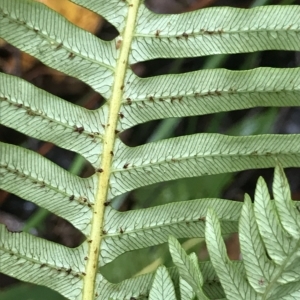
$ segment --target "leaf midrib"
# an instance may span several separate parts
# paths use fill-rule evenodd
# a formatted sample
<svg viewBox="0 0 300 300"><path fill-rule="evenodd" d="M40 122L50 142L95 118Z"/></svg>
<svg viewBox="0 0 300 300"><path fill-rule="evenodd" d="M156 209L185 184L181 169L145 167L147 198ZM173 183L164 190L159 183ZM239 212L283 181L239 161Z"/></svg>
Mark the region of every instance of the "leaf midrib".
<svg viewBox="0 0 300 300"><path fill-rule="evenodd" d="M160 169L160 165L164 165L166 163L172 164L178 163L181 161L195 160L200 159L217 158L222 157L238 159L241 157L264 157L264 156L268 157L280 154L287 155L295 155L295 153L293 152L282 152L276 151L278 152L272 152L260 153L257 151L252 151L251 153L239 154L234 153L230 154L231 153L225 154L202 154L204 155L197 154L197 155L178 158L172 158L170 159L164 158L160 161L153 163L150 162L145 164L141 164L137 166L131 165L131 164L125 168L114 168L112 172L113 173L125 172L130 173L130 170L135 170L143 168L151 167L152 168L156 166Z"/></svg>
<svg viewBox="0 0 300 300"><path fill-rule="evenodd" d="M151 38L151 39L155 38L159 40L160 39L166 39L175 38L176 40L180 39L181 40L185 40L188 42L190 38L194 38L206 36L218 36L222 37L222 35L232 35L236 34L249 35L256 33L260 33L260 32L267 35L271 33L294 33L298 34L300 33L300 29L292 29L290 28L292 25L287 28L271 29L267 27L266 28L254 29L248 28L250 29L237 30L227 31L223 29L216 30L202 29L198 32L183 32L180 34L169 34L167 31L165 34L160 32L158 37L154 34L143 34L139 33L135 34L135 37ZM271 37L276 38L272 36L271 34ZM187 34L187 36L183 35Z"/></svg>
<svg viewBox="0 0 300 300"><path fill-rule="evenodd" d="M182 98L194 98L217 97L225 97L231 95L255 94L253 93L262 94L276 94L281 93L285 94L290 93L296 93L300 90L295 88L293 89L282 89L274 90L274 88L269 90L265 89L266 90L251 89L253 90L237 90L232 87L232 90L226 89L228 90L222 89L215 89L208 91L204 92L198 91L200 92L195 91L187 93L180 93L175 96L170 95L166 96L155 95L153 96L149 95L148 97L133 99L131 98L132 104L142 102L147 102L152 103L156 101L169 101L171 102L176 100L180 102ZM122 103L124 105L129 105L127 100L123 100ZM150 97L154 99L149 100ZM263 106L263 103L260 105Z"/></svg>

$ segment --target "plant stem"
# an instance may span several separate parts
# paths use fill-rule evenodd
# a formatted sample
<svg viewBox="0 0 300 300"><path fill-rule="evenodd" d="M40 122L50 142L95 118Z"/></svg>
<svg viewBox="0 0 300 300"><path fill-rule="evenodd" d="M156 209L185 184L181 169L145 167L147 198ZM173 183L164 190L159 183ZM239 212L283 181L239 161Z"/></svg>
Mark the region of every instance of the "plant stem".
<svg viewBox="0 0 300 300"><path fill-rule="evenodd" d="M128 65L128 58L134 33L140 0L128 0L127 3L128 15L124 31L121 33L123 38L115 70L116 75L114 80L111 94L108 100L110 108L104 135L103 138L103 147L101 161L99 167L104 171L98 174L98 182L96 192L95 202L93 208L93 216L91 222L91 231L87 241L88 250L87 261L85 271L83 289L82 299L87 300L92 300L98 297L98 292L94 290L96 285L95 283L97 274L99 271L99 255L102 241L104 234L103 222L104 218L105 204L107 197L109 187L110 173L114 152L116 131L123 92L124 82Z"/></svg>

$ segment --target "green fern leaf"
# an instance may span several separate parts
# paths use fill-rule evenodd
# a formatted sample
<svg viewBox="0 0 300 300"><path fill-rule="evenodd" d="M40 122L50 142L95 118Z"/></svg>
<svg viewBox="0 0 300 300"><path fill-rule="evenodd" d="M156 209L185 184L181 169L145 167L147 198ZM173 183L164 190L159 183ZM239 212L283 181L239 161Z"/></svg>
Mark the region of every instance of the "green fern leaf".
<svg viewBox="0 0 300 300"><path fill-rule="evenodd" d="M77 299L82 293L83 282L82 278L86 275L84 265L78 263L78 259L85 256L87 249L85 244L75 249L71 249L63 246L43 239L39 239L26 233L15 233L7 232L5 226L1 225L0 230L1 243L0 244L1 271L14 277L19 278L25 281L47 286L57 291L67 297Z"/></svg>
<svg viewBox="0 0 300 300"><path fill-rule="evenodd" d="M10 233L0 224L0 271L17 279L49 287L69 299L144 299L150 296L155 298L157 292L174 298L179 286L183 298L190 299L195 295L220 300L226 296L231 299L260 299L262 294L272 297L298 297L298 264L299 215L290 199L289 189L281 171L277 169L274 184L275 202L270 201L265 184L259 180L254 208L247 199L244 204L222 199L201 199L120 213L109 205L118 196L137 188L174 179L232 172L249 169L273 167L278 159L284 167L300 166L300 135L267 135L244 137L234 137L217 134L197 134L153 142L132 148L122 142L118 133L150 120L197 115L255 107L298 106L300 93L299 70L262 68L240 72L217 69L177 75L172 74L141 79L130 70L130 64L156 58L174 58L248 52L263 50L299 50L299 6L269 6L248 10L224 7L210 8L178 15L161 15L150 12L141 0L118 1L74 0L74 2L103 16L118 30L119 35L115 40L106 42L68 22L64 17L40 3L29 0L0 0L0 37L19 49L33 56L46 65L81 80L105 98L105 104L97 110L90 111L65 101L10 75L0 74L0 96L1 124L33 137L80 154L96 171L90 178L81 178L66 171L37 154L18 146L0 143L0 188L26 199L67 220L83 234L85 239L79 247L72 249L23 233ZM204 237L205 234L212 262L200 263L200 274L195 255L186 256L173 239L173 248L180 262L180 270L160 268L157 272L131 278L118 283L110 283L100 272L103 267L126 252L166 243L170 234L178 238ZM241 245L244 250L250 245L250 251L244 255L244 262L230 262L221 236L237 231L240 214ZM268 256L263 251L265 246Z"/></svg>
<svg viewBox="0 0 300 300"><path fill-rule="evenodd" d="M295 208L293 203L291 200L291 195L289 185L282 169L278 167L275 170L275 175L274 179L273 188L275 202L280 220L283 227L294 239L300 239L300 219L299 212Z"/></svg>
<svg viewBox="0 0 300 300"><path fill-rule="evenodd" d="M152 300L166 299L169 300L176 300L175 290L171 279L167 270L165 266L160 266L157 270L154 279L151 290L150 289L149 299Z"/></svg>
<svg viewBox="0 0 300 300"><path fill-rule="evenodd" d="M202 290L203 278L198 265L197 258L194 253L188 256L182 248L177 240L173 236L169 236L169 247L172 258L174 263L178 268L180 275L193 289L198 298L204 300L208 299L204 294Z"/></svg>
<svg viewBox="0 0 300 300"><path fill-rule="evenodd" d="M195 293L194 293L192 288L185 280L180 277L180 295L182 300L193 300L195 297Z"/></svg>
<svg viewBox="0 0 300 300"><path fill-rule="evenodd" d="M297 17L300 12L299 6L276 6L258 7L250 10L244 9L228 8L210 8L192 12L188 14L168 15L160 15L152 13L142 4L139 10L138 22L130 57L130 63L152 59L160 57L191 57L225 53L235 53L248 52L271 49L284 50L299 50L299 28L300 22ZM291 23L291 18L295 21ZM290 18L286 18L287 14Z"/></svg>
<svg viewBox="0 0 300 300"><path fill-rule="evenodd" d="M73 175L62 169L53 163L45 159L40 155L17 146L0 143L1 149L1 158L0 156L1 166L0 172L1 180L1 187L25 199L29 199L38 205L43 207L69 221L77 228L85 234L90 233L90 221L92 214L91 208L94 204L94 198L96 183L93 178L83 179Z"/></svg>
<svg viewBox="0 0 300 300"><path fill-rule="evenodd" d="M47 65L64 73L77 78L85 82L97 91L105 96L109 96L110 92L109 86L113 84L113 71L116 64L116 50L114 42L105 42L98 39L91 34L73 25L60 15L45 7L43 4L29 0L15 1L1 0L0 36L8 42L37 58ZM83 68L78 68L79 63Z"/></svg>
<svg viewBox="0 0 300 300"><path fill-rule="evenodd" d="M87 0L89 1L83 0L74 0L71 2L73 2L89 9L90 10L95 12L102 16L106 19L117 28L120 32L124 29L125 25L127 11L128 9L128 5L125 1L113 0L108 2L104 0Z"/></svg>
<svg viewBox="0 0 300 300"><path fill-rule="evenodd" d="M227 256L225 247L220 232L220 224L214 212L210 209L207 216L206 236L207 244L212 262L219 277L227 297L231 299L296 299L299 295L300 264L299 257L299 239L297 233L299 227L298 223L294 221L298 216L298 212L290 196L289 186L282 168L278 166L276 168L273 187L275 200L273 203L270 199L266 185L262 178L259 179L255 195L255 203L254 208L248 195L246 196L241 215L239 225L239 233L243 263L245 267L246 276L240 276L237 270ZM278 237L271 229L275 231L280 228ZM269 225L273 224L273 229ZM269 215L269 219L265 218Z"/></svg>
<svg viewBox="0 0 300 300"><path fill-rule="evenodd" d="M138 124L157 119L172 117L182 117L196 115L201 115L223 111L227 111L243 109L260 106L299 106L300 80L297 75L300 71L297 69L285 69L259 68L254 70L242 71L233 71L222 69L204 70L176 75L165 75L147 78L139 78L132 73L128 74L125 91L120 109L124 116L119 122L118 129L123 130Z"/></svg>
<svg viewBox="0 0 300 300"><path fill-rule="evenodd" d="M211 208L208 211L206 225L206 232L205 232L208 250L209 250L210 258L218 276L219 277L227 297L230 299L260 299L260 297L256 297L254 291L246 280L246 279L241 276L236 268L228 258L226 252L226 248L221 235L221 227L216 215Z"/></svg>
<svg viewBox="0 0 300 300"><path fill-rule="evenodd" d="M241 251L243 255L243 259L248 279L250 284L256 292L261 293L261 294L265 293L267 287L276 275L277 274L277 270L276 266L273 262L269 260L265 251L263 243L260 237L258 227L256 223L251 201L250 197L247 194L245 198L245 203L242 211L240 221L239 238L241 247Z"/></svg>

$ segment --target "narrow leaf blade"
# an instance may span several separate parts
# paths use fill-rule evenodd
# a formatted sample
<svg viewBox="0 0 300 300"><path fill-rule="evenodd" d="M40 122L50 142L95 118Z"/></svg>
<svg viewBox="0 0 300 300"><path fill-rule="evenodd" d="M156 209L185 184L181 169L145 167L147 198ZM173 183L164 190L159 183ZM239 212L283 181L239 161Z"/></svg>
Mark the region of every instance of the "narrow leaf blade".
<svg viewBox="0 0 300 300"><path fill-rule="evenodd" d="M250 197L246 195L239 223L239 238L243 260L245 267L248 281L255 291L263 294L270 283L272 279L276 273L276 267L272 261L269 261L266 255L264 246L260 236L257 224L255 218Z"/></svg>
<svg viewBox="0 0 300 300"><path fill-rule="evenodd" d="M213 210L209 209L207 214L206 229L205 233L207 245L211 261L222 284L224 290L228 299L238 300L243 299L259 299L252 288L249 284L239 273L232 262L229 260L224 242L221 235L221 229L220 224L216 215Z"/></svg>
<svg viewBox="0 0 300 300"><path fill-rule="evenodd" d="M281 166L276 166L274 179L273 186L273 190L277 211L279 215L281 223L285 230L296 239L300 239L300 217L299 213L295 207L291 198L291 194L289 185L286 177L283 170Z"/></svg>
<svg viewBox="0 0 300 300"><path fill-rule="evenodd" d="M218 134L194 134L196 135L183 136L146 144L138 147L129 147L117 141L115 145L114 153L116 154L113 161L112 172L110 180L110 189L108 197L111 198L130 190L143 186L173 179L240 171L247 169L265 168L274 167L275 163L275 158L279 159L284 167L294 166L292 167L300 166L300 135L279 135L275 134L269 135L245 136L239 137L229 136Z"/></svg>
<svg viewBox="0 0 300 300"><path fill-rule="evenodd" d="M256 220L268 254L274 262L278 264L282 264L287 257L291 249L294 248L294 243L287 234L280 223L280 221L276 212L274 202L270 202L270 197L267 186L263 178L259 178L256 188L255 193L255 197L254 208Z"/></svg>
<svg viewBox="0 0 300 300"><path fill-rule="evenodd" d="M179 282L180 292L181 300L193 300L195 298L195 294L192 287L181 277L180 278L180 284Z"/></svg>
<svg viewBox="0 0 300 300"><path fill-rule="evenodd" d="M213 207L222 221L223 230L223 234L237 232L237 223L242 204L234 201L219 199L200 199L191 201L179 202L145 209L135 210L124 212L119 212L109 207L106 208L103 230L105 234L102 241L101 264L108 263L126 251L134 250L161 244L166 242L170 234L179 238L183 238L204 237L205 223L205 215L208 207Z"/></svg>
<svg viewBox="0 0 300 300"><path fill-rule="evenodd" d="M158 300L162 299L171 300L176 300L176 298L174 286L166 267L162 266L160 266L157 270L155 274L153 283L150 292L149 296L149 300Z"/></svg>
<svg viewBox="0 0 300 300"><path fill-rule="evenodd" d="M208 299L204 294L202 290L203 278L198 265L195 264L195 256L189 257L176 239L172 236L170 236L168 241L169 245L169 249L174 263L177 267L179 271L180 275L193 289L195 293L199 299Z"/></svg>

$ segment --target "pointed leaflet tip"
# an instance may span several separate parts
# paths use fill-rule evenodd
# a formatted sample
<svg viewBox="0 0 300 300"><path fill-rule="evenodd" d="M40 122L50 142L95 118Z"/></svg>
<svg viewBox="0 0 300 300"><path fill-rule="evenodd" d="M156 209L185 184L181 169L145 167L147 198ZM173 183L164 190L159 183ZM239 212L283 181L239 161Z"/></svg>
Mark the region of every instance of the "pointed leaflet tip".
<svg viewBox="0 0 300 300"><path fill-rule="evenodd" d="M185 251L177 240L177 239L170 235L169 240L169 247L172 259L177 268L182 279L184 279L193 289L198 298L204 300L208 300L208 299L203 292L202 288L203 282L203 277L201 273L199 268L197 256L193 252L189 257Z"/></svg>
<svg viewBox="0 0 300 300"><path fill-rule="evenodd" d="M176 300L174 285L168 272L167 268L164 266L159 266L155 274L153 283L150 292L149 296L149 300L167 299L168 300Z"/></svg>
<svg viewBox="0 0 300 300"><path fill-rule="evenodd" d="M282 264L285 258L290 244L288 235L284 231L282 227L277 213L275 208L274 201L271 201L270 195L266 184L263 178L259 178L256 188L255 193L254 209L256 221L258 225L259 231L262 238L264 242L265 247L269 256L274 262L278 264Z"/></svg>
<svg viewBox="0 0 300 300"><path fill-rule="evenodd" d="M273 190L275 203L280 220L282 225L287 232L295 238L298 239L300 238L300 216L297 210L294 206L293 202L291 198L291 194L289 184L283 169L280 165L276 165L275 172L273 184Z"/></svg>
<svg viewBox="0 0 300 300"><path fill-rule="evenodd" d="M229 259L227 255L227 250L223 239L221 233L221 226L216 214L212 209L209 209L207 214L205 236L208 250L211 260L213 266L221 282L223 288L225 292L227 299L255 299L255 292L233 263Z"/></svg>
<svg viewBox="0 0 300 300"><path fill-rule="evenodd" d="M250 197L246 193L245 199L240 218L239 225L239 238L241 250L248 281L253 289L258 293L264 293L270 281L271 273L272 275L275 267L273 263L269 261L261 238L259 232L258 225L256 221L255 216L253 209L253 205Z"/></svg>

